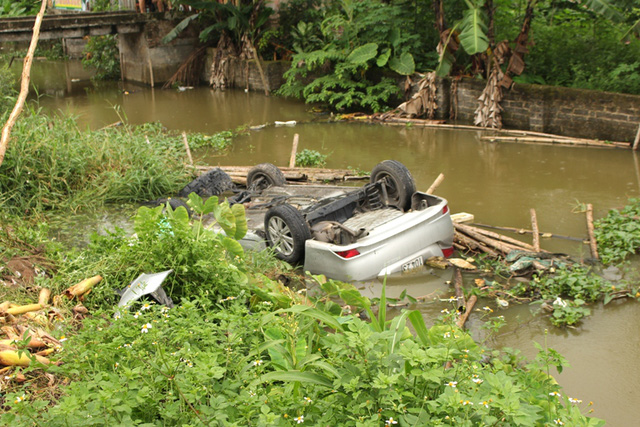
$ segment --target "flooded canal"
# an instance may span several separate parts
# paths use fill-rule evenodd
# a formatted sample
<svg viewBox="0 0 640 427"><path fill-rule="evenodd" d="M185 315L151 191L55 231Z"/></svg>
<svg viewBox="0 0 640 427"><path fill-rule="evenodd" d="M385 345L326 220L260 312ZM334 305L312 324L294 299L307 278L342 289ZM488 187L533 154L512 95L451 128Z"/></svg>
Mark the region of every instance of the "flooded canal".
<svg viewBox="0 0 640 427"><path fill-rule="evenodd" d="M275 121L298 121L295 127L269 126L236 138L227 156L215 156L205 152L195 153L199 160L214 165L250 165L267 161L282 166L288 163L293 135L300 135L299 149L313 149L327 155L327 167L343 168L350 167L367 171L384 159L398 159L411 170L419 189L426 189L442 171L446 177L436 193L448 199L452 211L473 213L478 223L530 229L529 208L536 208L540 231L578 237L586 237L585 215L576 211L580 203L593 203L595 218L603 217L609 209L623 206L629 198L640 195L640 161L637 154L626 150L492 143L481 139L483 132L372 125L356 123L329 123L328 115L314 115L300 102L239 91L219 92L204 88L183 90L159 90L115 83L94 88L84 77L61 77L74 67L60 63L39 64L33 79L41 95L41 104L46 111L65 110L77 115L81 127L98 128L124 118L134 124L157 120L169 129L211 133L247 125L271 124ZM591 307L593 313L577 329L557 329L541 316L532 316L530 306L513 306L501 312L509 323L489 344L493 346L519 348L529 359L535 355L534 341L554 348L567 358L571 366L555 376L570 397L582 399L584 407L593 400L593 415L603 418L612 426L637 426L640 415L640 367L637 362L640 346L640 304L633 302L615 302L605 306ZM451 291L445 281L450 280L451 271L434 271L390 281L388 292L396 296L405 288L415 297L434 293L448 296ZM577 258L588 257L588 246L578 242L546 239L541 244L547 250L568 253ZM442 305L427 302L420 307L427 318L438 317ZM479 320L472 315L468 326L480 340ZM49 76L59 66L60 81L44 82L42 76ZM380 284L363 284L363 292L375 294ZM495 309L494 301L480 301L478 307L489 305Z"/></svg>

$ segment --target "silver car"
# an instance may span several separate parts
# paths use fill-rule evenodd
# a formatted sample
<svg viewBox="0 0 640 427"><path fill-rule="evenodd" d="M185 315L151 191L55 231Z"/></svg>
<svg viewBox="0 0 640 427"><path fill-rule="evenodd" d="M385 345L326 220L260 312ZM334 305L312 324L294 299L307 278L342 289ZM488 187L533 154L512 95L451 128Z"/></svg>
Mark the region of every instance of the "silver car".
<svg viewBox="0 0 640 427"><path fill-rule="evenodd" d="M304 271L343 281L362 281L418 269L428 257L439 256L449 257L453 252L453 228L446 199L416 191L414 180L405 166L394 160L386 160L373 167L369 183L359 188L340 186L287 184L281 171L272 164L261 164L251 169L247 177L248 191L232 197L229 201L244 203L250 232L241 242L247 248L259 249L267 246L273 248L277 257L293 264L304 264Z"/></svg>

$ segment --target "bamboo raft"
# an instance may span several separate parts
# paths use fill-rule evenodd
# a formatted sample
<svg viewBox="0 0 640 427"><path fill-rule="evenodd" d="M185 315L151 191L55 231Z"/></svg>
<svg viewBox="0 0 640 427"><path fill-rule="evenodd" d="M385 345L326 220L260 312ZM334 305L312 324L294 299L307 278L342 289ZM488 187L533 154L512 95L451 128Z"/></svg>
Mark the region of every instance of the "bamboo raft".
<svg viewBox="0 0 640 427"><path fill-rule="evenodd" d="M360 181L369 180L369 175L359 175L357 171L346 169L332 169L289 167L279 167L288 182L299 184L328 183L334 183L352 181ZM246 185L247 175L252 166L220 166L218 167L227 173L235 184ZM204 173L218 166L193 166L200 173Z"/></svg>

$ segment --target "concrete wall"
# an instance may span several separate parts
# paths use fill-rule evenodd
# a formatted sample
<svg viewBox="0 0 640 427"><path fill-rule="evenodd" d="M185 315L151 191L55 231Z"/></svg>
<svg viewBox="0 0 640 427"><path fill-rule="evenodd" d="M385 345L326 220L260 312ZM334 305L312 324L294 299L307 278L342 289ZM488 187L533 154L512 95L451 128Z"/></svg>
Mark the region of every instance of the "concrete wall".
<svg viewBox="0 0 640 427"><path fill-rule="evenodd" d="M181 65L198 46L198 38L195 30L191 27L182 32L179 37L168 44L162 44L161 39L176 26L179 21L154 21L146 24L143 33L119 34L119 43L122 75L125 80L156 86L169 80Z"/></svg>
<svg viewBox="0 0 640 427"><path fill-rule="evenodd" d="M230 88L242 88L254 91L263 91L264 87L258 68L254 60L247 61L235 59L228 60L229 66L229 71L228 75ZM262 66L270 91L274 91L284 84L285 80L283 75L290 67L290 61L262 61ZM211 73L211 66L216 49L211 48L207 50L201 81L205 84L209 84Z"/></svg>

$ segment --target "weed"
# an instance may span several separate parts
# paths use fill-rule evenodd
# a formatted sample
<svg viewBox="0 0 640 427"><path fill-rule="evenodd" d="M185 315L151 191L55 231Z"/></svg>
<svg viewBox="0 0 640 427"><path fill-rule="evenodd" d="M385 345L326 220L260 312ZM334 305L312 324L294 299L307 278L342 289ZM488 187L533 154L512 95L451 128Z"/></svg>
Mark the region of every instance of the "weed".
<svg viewBox="0 0 640 427"><path fill-rule="evenodd" d="M321 153L315 150L304 149L296 154L296 158L295 162L297 166L302 167L321 167L325 166L328 155L321 154Z"/></svg>

